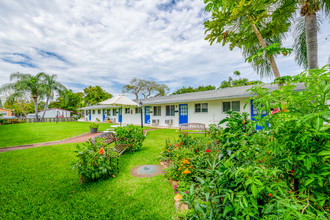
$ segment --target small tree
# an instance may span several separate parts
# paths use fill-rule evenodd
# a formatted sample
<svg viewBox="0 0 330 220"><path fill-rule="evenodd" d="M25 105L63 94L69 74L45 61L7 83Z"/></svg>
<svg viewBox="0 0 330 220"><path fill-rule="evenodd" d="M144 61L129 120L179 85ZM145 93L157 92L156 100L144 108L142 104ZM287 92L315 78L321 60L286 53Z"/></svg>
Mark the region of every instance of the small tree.
<svg viewBox="0 0 330 220"><path fill-rule="evenodd" d="M20 92L16 92L7 97L6 101L4 104L5 107L9 109L14 109L15 113L18 114L24 115L25 118L29 112L30 113L33 112L34 106L32 101L31 103L31 98L29 94L28 93Z"/></svg>

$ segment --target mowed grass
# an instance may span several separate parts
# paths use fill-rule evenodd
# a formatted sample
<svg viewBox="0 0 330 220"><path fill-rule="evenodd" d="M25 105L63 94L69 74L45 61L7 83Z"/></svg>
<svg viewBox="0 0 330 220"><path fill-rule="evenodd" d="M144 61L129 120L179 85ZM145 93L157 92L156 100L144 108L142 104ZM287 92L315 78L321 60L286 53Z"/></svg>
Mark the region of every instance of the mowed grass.
<svg viewBox="0 0 330 220"><path fill-rule="evenodd" d="M147 137L141 150L132 154L125 152L120 158L120 173L116 177L89 184L80 184L78 175L72 168L72 163L75 159L75 144L58 145L0 153L0 219L90 219L94 218L103 219L171 219L176 216L173 199L174 191L162 174L149 178L138 178L130 175L131 168L146 164L159 164L158 158L166 138L177 138L176 130L167 129L148 131Z"/></svg>
<svg viewBox="0 0 330 220"><path fill-rule="evenodd" d="M51 122L45 122L41 123L27 123L4 125L0 125L0 148L4 147L21 145L28 144L47 142L60 140L80 135L84 133L89 132L89 123L85 122L57 122L59 123ZM111 124L101 123L100 122L98 131L103 131L109 128Z"/></svg>

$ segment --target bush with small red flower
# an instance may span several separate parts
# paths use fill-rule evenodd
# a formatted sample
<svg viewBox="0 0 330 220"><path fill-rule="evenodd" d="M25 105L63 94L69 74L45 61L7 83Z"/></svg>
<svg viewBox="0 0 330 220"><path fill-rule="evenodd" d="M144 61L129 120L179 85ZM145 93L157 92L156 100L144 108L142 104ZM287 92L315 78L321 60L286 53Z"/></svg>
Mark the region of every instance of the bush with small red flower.
<svg viewBox="0 0 330 220"><path fill-rule="evenodd" d="M183 199L192 209L187 219L206 218L220 219L224 218L233 219L239 218L246 219L327 219L329 215L330 181L328 177L330 168L329 157L329 141L330 137L329 114L330 106L328 102L330 95L330 64L322 69L315 70L292 77L286 77L280 89L270 92L265 88L258 86L251 89L252 94L258 94L252 98L258 112L269 112L265 117L257 116L258 122L249 121L242 114L229 112L229 116L221 122L228 122L219 139L219 156L208 160L208 167L195 177L198 181L191 186L188 195L184 194ZM293 91L297 83L303 83L305 89L297 92ZM262 126L266 129L255 132L256 125Z"/></svg>
<svg viewBox="0 0 330 220"><path fill-rule="evenodd" d="M112 176L116 173L118 169L115 157L119 154L114 151L109 148L111 147L106 146L103 139L95 138L95 145L92 145L90 141L77 145L77 151L74 152L77 153L77 161L73 164L76 166L72 167L77 170L77 172L80 177L81 182L95 181L102 178L106 178Z"/></svg>

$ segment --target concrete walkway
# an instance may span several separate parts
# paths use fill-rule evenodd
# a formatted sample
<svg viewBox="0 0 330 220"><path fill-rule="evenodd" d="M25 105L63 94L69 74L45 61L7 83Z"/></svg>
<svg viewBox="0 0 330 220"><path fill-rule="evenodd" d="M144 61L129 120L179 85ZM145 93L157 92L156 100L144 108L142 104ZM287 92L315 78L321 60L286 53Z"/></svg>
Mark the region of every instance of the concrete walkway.
<svg viewBox="0 0 330 220"><path fill-rule="evenodd" d="M84 134L69 138L63 140L48 142L32 144L15 146L10 147L0 148L0 152L4 152L18 150L32 148L46 146L61 144L74 143L84 142L89 140L89 139L94 137L97 135L102 133L103 132L93 133L89 133L89 132Z"/></svg>
<svg viewBox="0 0 330 220"><path fill-rule="evenodd" d="M89 140L89 139L94 137L104 132L93 133L89 133L89 132L84 134L69 138L63 140L48 142L32 144L15 146L0 148L0 153L3 152L19 150L31 148L46 146L61 144L74 143L84 142ZM151 129L148 129L143 131L145 136L148 131L152 130L161 129L159 128L155 128Z"/></svg>

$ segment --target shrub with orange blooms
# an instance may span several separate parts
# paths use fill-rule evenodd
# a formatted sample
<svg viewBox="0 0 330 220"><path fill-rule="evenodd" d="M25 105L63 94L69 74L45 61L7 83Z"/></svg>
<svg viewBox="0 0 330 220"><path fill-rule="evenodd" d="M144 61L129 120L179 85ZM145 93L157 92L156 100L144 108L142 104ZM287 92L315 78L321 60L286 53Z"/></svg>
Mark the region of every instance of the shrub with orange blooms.
<svg viewBox="0 0 330 220"><path fill-rule="evenodd" d="M77 145L77 151L75 151L77 154L77 160L75 163L74 169L76 169L80 178L81 182L95 181L99 179L114 176L118 169L116 161L114 157L118 155L115 151L110 150L110 147L107 147L103 139L96 138L95 145L92 145L90 141Z"/></svg>

